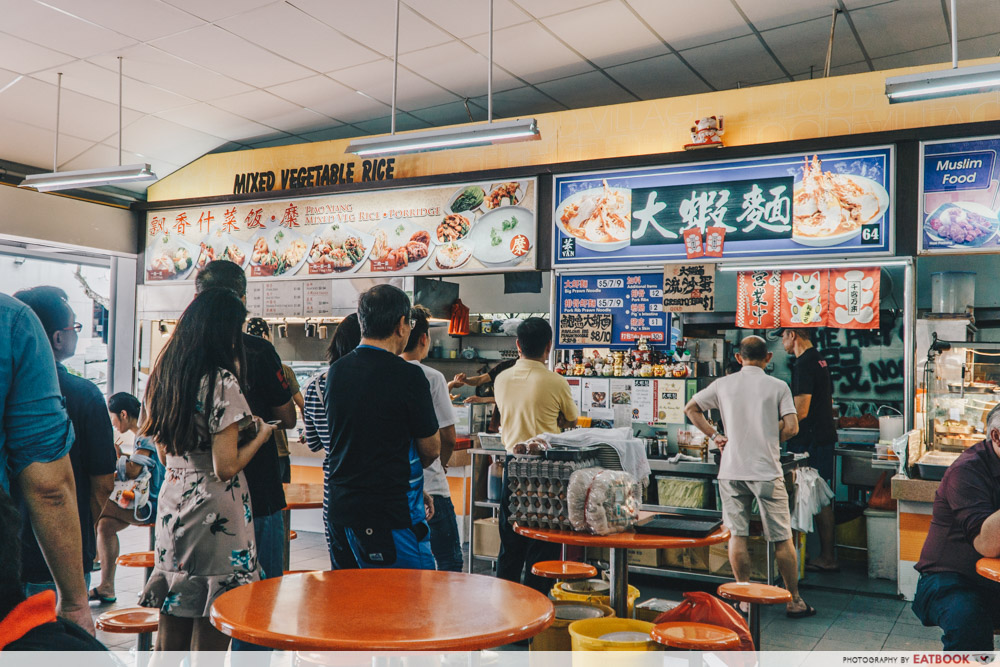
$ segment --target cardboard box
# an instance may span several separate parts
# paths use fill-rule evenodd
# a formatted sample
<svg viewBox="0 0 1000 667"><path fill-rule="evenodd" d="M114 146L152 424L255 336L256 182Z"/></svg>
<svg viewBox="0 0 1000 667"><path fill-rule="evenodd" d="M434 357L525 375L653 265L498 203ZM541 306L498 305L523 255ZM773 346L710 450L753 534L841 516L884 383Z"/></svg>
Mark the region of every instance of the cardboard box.
<svg viewBox="0 0 1000 667"><path fill-rule="evenodd" d="M750 575L752 580L767 581L767 542L761 537L749 537L748 542L748 549L750 557L751 569ZM732 578L733 574L728 555L728 542L709 546L709 569L710 573Z"/></svg>
<svg viewBox="0 0 1000 667"><path fill-rule="evenodd" d="M471 464L472 455L466 450L454 450L448 462L449 469L454 468L459 468L467 466Z"/></svg>
<svg viewBox="0 0 1000 667"><path fill-rule="evenodd" d="M475 520L473 553L477 555L493 557L497 557L500 546L500 542L498 522L498 518L488 518Z"/></svg>
<svg viewBox="0 0 1000 667"><path fill-rule="evenodd" d="M660 564L660 557L661 551L648 549L640 550L630 548L627 552L627 560L629 565L634 565L652 567L658 567Z"/></svg>
<svg viewBox="0 0 1000 667"><path fill-rule="evenodd" d="M695 548L677 549L663 550L661 560L661 566L705 572L709 571L709 551L710 547L697 547Z"/></svg>
<svg viewBox="0 0 1000 667"><path fill-rule="evenodd" d="M586 547L586 560L591 561L599 561L609 563L610 561L610 549L603 547Z"/></svg>

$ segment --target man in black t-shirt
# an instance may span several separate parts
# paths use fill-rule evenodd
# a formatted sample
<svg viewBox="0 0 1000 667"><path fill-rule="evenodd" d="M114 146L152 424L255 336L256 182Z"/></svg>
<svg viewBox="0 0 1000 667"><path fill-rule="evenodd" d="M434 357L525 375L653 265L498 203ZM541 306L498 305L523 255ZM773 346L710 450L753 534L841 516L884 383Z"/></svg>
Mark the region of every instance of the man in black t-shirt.
<svg viewBox="0 0 1000 667"><path fill-rule="evenodd" d="M357 312L362 333L361 345L332 364L327 375L325 400L330 436L326 462L326 495L327 530L332 569L388 567L416 569L435 569L427 522L428 514L423 495L423 471L440 455L440 437L429 385L423 370L399 357L404 349L412 328L409 298L398 288L382 283L360 295Z"/></svg>
<svg viewBox="0 0 1000 667"><path fill-rule="evenodd" d="M794 356L791 387L799 423L799 434L787 442L788 451L810 454L809 464L833 487L835 471L834 449L837 439L833 413L832 384L827 364L813 344L811 330L784 328L782 332L782 343L786 352ZM824 572L839 571L834 544L835 520L832 503L823 508L815 518L821 546L821 555L806 565L806 570Z"/></svg>
<svg viewBox="0 0 1000 667"><path fill-rule="evenodd" d="M468 378L464 373L457 374L448 385L449 390L455 387L465 385L477 388L477 394L466 399L464 404L494 404L490 423L487 429L487 433L498 433L501 422L501 416L499 410L496 406L496 402L493 390L493 385L500 373L513 367L519 359L513 358L501 362L485 373Z"/></svg>

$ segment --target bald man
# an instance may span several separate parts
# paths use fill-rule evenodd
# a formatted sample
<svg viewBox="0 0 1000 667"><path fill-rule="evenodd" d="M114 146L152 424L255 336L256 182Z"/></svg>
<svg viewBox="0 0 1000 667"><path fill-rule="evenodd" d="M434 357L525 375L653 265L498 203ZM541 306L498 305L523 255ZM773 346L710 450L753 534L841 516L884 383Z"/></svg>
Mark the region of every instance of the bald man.
<svg viewBox="0 0 1000 667"><path fill-rule="evenodd" d="M756 335L742 340L736 358L742 367L740 371L719 379L695 395L685 407L685 414L696 427L711 438L723 453L718 476L724 523L732 535L729 544L729 559L737 582L749 582L750 562L748 543L752 502L758 500L765 540L774 543L779 572L793 599L787 604L786 615L792 619L815 615L816 611L799 596L797 558L792 539L789 499L780 464L780 443L795 435L798 429L795 404L788 384L767 375L764 370L772 357L764 340ZM713 409L719 410L728 435L721 435L706 419L704 412Z"/></svg>

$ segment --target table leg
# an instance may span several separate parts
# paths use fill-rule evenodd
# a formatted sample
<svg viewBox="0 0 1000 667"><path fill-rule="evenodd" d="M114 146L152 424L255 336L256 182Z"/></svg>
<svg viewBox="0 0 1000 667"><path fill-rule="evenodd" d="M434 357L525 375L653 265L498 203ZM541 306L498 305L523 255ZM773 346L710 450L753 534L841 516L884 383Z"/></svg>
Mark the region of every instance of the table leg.
<svg viewBox="0 0 1000 667"><path fill-rule="evenodd" d="M760 619L761 613L759 604L749 603L748 622L750 633L754 644L755 650L759 651L761 650L760 641L761 636L760 627Z"/></svg>
<svg viewBox="0 0 1000 667"><path fill-rule="evenodd" d="M617 618L628 618L628 584L627 549L621 548L613 548L610 552L609 582L610 586L610 602Z"/></svg>
<svg viewBox="0 0 1000 667"><path fill-rule="evenodd" d="M284 531L283 554L283 572L290 569L290 515L291 517L290 510L284 509L282 513Z"/></svg>

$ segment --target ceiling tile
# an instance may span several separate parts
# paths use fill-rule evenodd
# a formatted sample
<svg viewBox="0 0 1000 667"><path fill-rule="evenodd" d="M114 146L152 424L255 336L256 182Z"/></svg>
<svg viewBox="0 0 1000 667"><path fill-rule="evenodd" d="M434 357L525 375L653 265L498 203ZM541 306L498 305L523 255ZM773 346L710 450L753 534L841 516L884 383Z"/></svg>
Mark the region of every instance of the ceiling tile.
<svg viewBox="0 0 1000 667"><path fill-rule="evenodd" d="M531 87L523 87L521 88L502 92L494 95L494 119L529 117L536 114L566 110L564 106ZM482 108L486 108L486 97L472 98L476 104Z"/></svg>
<svg viewBox="0 0 1000 667"><path fill-rule="evenodd" d="M568 48L554 39L538 23L528 23L497 31L494 37L494 62L513 74L531 83L535 83L592 71L594 69ZM488 36L484 34L464 40L471 46L483 54L488 54Z"/></svg>
<svg viewBox="0 0 1000 667"><path fill-rule="evenodd" d="M991 35L965 40L960 40L958 50L960 60L966 59L993 58L997 57L1000 46L996 35ZM950 64L950 53L948 60Z"/></svg>
<svg viewBox="0 0 1000 667"><path fill-rule="evenodd" d="M484 94L487 88L487 75L488 63L487 58L463 42L453 41L445 44L401 55L400 64L410 70L419 74L446 89L465 97ZM524 85L501 68L494 66L493 79L493 90L498 91Z"/></svg>
<svg viewBox="0 0 1000 667"><path fill-rule="evenodd" d="M485 121L487 114L483 108L470 102L469 111L472 115L471 120L463 102L456 102L412 111L411 113L434 126L442 126Z"/></svg>
<svg viewBox="0 0 1000 667"><path fill-rule="evenodd" d="M876 70L887 70L905 67L940 64L942 69L951 67L951 49L949 45L940 45L910 52L873 59L873 63Z"/></svg>
<svg viewBox="0 0 1000 667"><path fill-rule="evenodd" d="M156 115L181 125L195 129L211 135L232 141L240 141L249 136L255 136L273 130L268 127L210 105L206 103L197 103L163 112Z"/></svg>
<svg viewBox="0 0 1000 667"><path fill-rule="evenodd" d="M249 11L257 7L272 3L276 0L164 0L170 4L207 21L216 21L242 12Z"/></svg>
<svg viewBox="0 0 1000 667"><path fill-rule="evenodd" d="M209 152L224 141L220 138L203 133L154 116L145 116L125 128L123 138L123 146L126 150L145 156L150 159L159 159L173 164L184 165Z"/></svg>
<svg viewBox="0 0 1000 667"><path fill-rule="evenodd" d="M286 59L271 53L214 25L207 25L166 38L153 41L150 45L229 77L256 87L265 87L307 77L313 72Z"/></svg>
<svg viewBox="0 0 1000 667"><path fill-rule="evenodd" d="M295 111L259 118L260 123L272 128L295 134L309 131L337 122L328 117L308 109L301 108Z"/></svg>
<svg viewBox="0 0 1000 667"><path fill-rule="evenodd" d="M391 128L389 116L358 123L354 125L365 133L372 134L388 134ZM398 132L426 129L432 126L428 123L420 119L405 114L403 115L397 115L396 130Z"/></svg>
<svg viewBox="0 0 1000 667"><path fill-rule="evenodd" d="M81 58L131 45L135 40L98 26L32 0L0 0L0 13L3 31L42 46Z"/></svg>
<svg viewBox="0 0 1000 667"><path fill-rule="evenodd" d="M363 134L359 129L353 126L344 125L324 129L314 132L299 134L301 138L309 142L317 142L348 138L352 138Z"/></svg>
<svg viewBox="0 0 1000 667"><path fill-rule="evenodd" d="M755 36L748 36L720 43L686 50L682 54L691 65L719 90L736 88L738 82L753 84L781 77L783 73Z"/></svg>
<svg viewBox="0 0 1000 667"><path fill-rule="evenodd" d="M606 67L664 54L668 51L661 41L618 0L611 0L547 18L541 22L566 43L600 67Z"/></svg>
<svg viewBox="0 0 1000 667"><path fill-rule="evenodd" d="M349 88L360 91L379 101L391 104L392 94L392 78L393 66L391 61L383 60L340 70L326 75ZM407 110L435 105L456 100L455 95L403 68L399 68L398 75L396 104L398 109Z"/></svg>
<svg viewBox="0 0 1000 667"><path fill-rule="evenodd" d="M883 4L853 11L851 15L856 26L862 42L872 59L898 54L947 43L949 38L939 0L906 0L905 4L901 2ZM899 28L905 25L905 29Z"/></svg>
<svg viewBox="0 0 1000 667"><path fill-rule="evenodd" d="M87 169L112 166L118 164L119 156L117 146L113 147L105 144L95 144L60 165L60 170L68 170ZM130 164L149 163L152 170L159 179L176 170L178 166L164 161L133 153L124 150L121 156L122 164ZM150 184L140 184L144 190Z"/></svg>
<svg viewBox="0 0 1000 667"><path fill-rule="evenodd" d="M6 69L22 74L28 74L51 67L69 63L76 59L72 56L46 48L4 33L0 33L0 61Z"/></svg>
<svg viewBox="0 0 1000 667"><path fill-rule="evenodd" d="M350 122L366 120L386 115L390 106L360 94L354 90L332 80L325 76L319 75L310 78L276 86L268 89L271 93L287 100L342 122Z"/></svg>
<svg viewBox="0 0 1000 667"><path fill-rule="evenodd" d="M72 90L117 105L119 96L119 78L117 73L82 60L78 60L69 64L35 74L33 77L56 86L59 71L63 72L62 85L65 90ZM128 77L124 77L122 83L123 106L127 109L133 109L143 113L154 113L193 103L191 99Z"/></svg>
<svg viewBox="0 0 1000 667"><path fill-rule="evenodd" d="M188 13L157 0L44 0L45 4L55 7L75 17L117 32L138 41L147 41L201 25L202 21Z"/></svg>
<svg viewBox="0 0 1000 667"><path fill-rule="evenodd" d="M148 45L139 45L121 52L124 60L123 68L130 77L196 100L205 101L249 91L251 87L205 68L187 61ZM117 59L116 54L91 58L89 61L106 69L117 72Z"/></svg>
<svg viewBox="0 0 1000 667"><path fill-rule="evenodd" d="M635 101L636 97L631 95L622 88L611 81L600 72L592 72L538 84L539 89L550 95L570 108L582 108L594 106L600 106Z"/></svg>
<svg viewBox="0 0 1000 667"><path fill-rule="evenodd" d="M695 11L689 3L655 0L629 0L630 4L649 25L656 31L659 36L674 48L680 50L751 34L751 30L729 0L700 0Z"/></svg>
<svg viewBox="0 0 1000 667"><path fill-rule="evenodd" d="M395 0L365 0L363 10L357 11L347 7L344 2L331 2L327 0L292 0L293 5L344 34L387 57L392 57L394 46ZM452 39L449 35L404 5L400 9L399 52L403 53L444 43Z"/></svg>
<svg viewBox="0 0 1000 667"><path fill-rule="evenodd" d="M2 95L4 90L14 82L24 76L6 69L0 69L0 95Z"/></svg>
<svg viewBox="0 0 1000 667"><path fill-rule="evenodd" d="M6 119L0 125L0 144L3 148L3 159L47 170L52 169L52 151L55 135L54 131ZM60 134L60 155L74 155L80 153L92 144L81 139ZM5 95L0 95L1 101Z"/></svg>
<svg viewBox="0 0 1000 667"><path fill-rule="evenodd" d="M298 136L289 135L288 137L276 138L252 144L251 147L255 149L281 146L307 143L306 140Z"/></svg>
<svg viewBox="0 0 1000 667"><path fill-rule="evenodd" d="M712 90L674 55L667 55L609 68L605 71L643 99L654 99L708 92Z"/></svg>
<svg viewBox="0 0 1000 667"><path fill-rule="evenodd" d="M762 37L788 71L793 72L808 72L811 65L820 74L825 66L830 24L828 19L818 19L762 32ZM863 60L864 57L852 33L844 21L835 32L831 67Z"/></svg>
<svg viewBox="0 0 1000 667"><path fill-rule="evenodd" d="M381 55L357 43L325 24L316 20L290 4L280 3L270 5L219 21L217 25L249 42L296 62L312 64L314 69L323 70L346 67L380 59Z"/></svg>
<svg viewBox="0 0 1000 667"><path fill-rule="evenodd" d="M214 100L212 105L248 118L259 118L293 112L302 108L301 106L288 101L270 93L260 90L253 90L248 92Z"/></svg>
<svg viewBox="0 0 1000 667"><path fill-rule="evenodd" d="M488 2L470 2L466 0L403 0L410 8L447 32L459 38L463 38L489 31ZM531 17L522 11L509 0L495 0L494 5L494 30L496 30L531 21Z"/></svg>
<svg viewBox="0 0 1000 667"><path fill-rule="evenodd" d="M848 64L835 67L831 67L831 76L850 75L848 74L866 73L871 71L867 63L863 60L858 62Z"/></svg>
<svg viewBox="0 0 1000 667"><path fill-rule="evenodd" d="M961 41L967 39L1000 33L1000 4L993 0L963 0L958 9L958 35L960 42L960 58L968 57L962 51ZM992 55L995 56L1000 45L996 45L995 41Z"/></svg>
<svg viewBox="0 0 1000 667"><path fill-rule="evenodd" d="M517 0L518 5L531 15L537 18L545 17L560 13L574 10L587 5L594 4L602 0Z"/></svg>
<svg viewBox="0 0 1000 667"><path fill-rule="evenodd" d="M836 2L832 0L796 0L792 2L785 0L737 0L741 8L757 29L762 31L820 18L826 19L827 33ZM842 28L847 29L842 16L838 16L838 31Z"/></svg>

